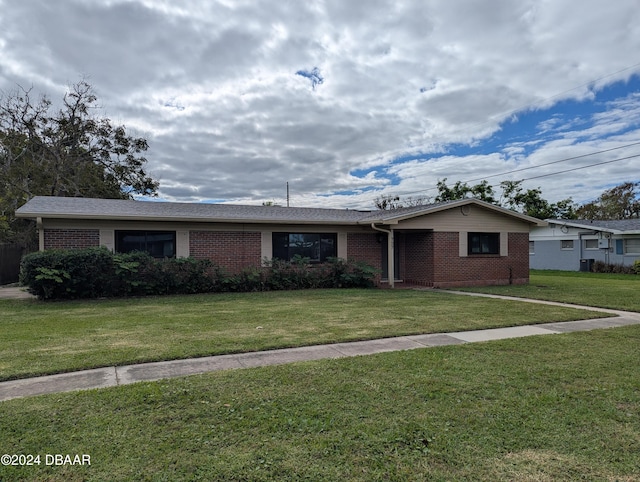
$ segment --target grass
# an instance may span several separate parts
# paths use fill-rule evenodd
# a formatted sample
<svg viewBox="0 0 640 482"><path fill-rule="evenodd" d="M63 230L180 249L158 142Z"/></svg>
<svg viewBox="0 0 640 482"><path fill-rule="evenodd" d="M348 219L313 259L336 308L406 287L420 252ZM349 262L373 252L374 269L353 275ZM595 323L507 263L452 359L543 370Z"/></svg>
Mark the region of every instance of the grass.
<svg viewBox="0 0 640 482"><path fill-rule="evenodd" d="M46 302L18 300L0 300L0 380L4 380L106 366L231 353L415 334L457 331L569 320L604 316L600 313L562 307L538 306L512 301L466 297L430 291L396 290L313 290L307 291L200 295L88 301Z"/></svg>
<svg viewBox="0 0 640 482"><path fill-rule="evenodd" d="M156 480L261 481L284 480L344 481L487 480L549 481L590 480L640 481L640 325L622 328L389 353L352 359L329 360L227 372L100 390L43 396L0 403L0 453L42 454L41 466L0 468L0 480L112 480L133 481ZM90 454L91 466L44 466L46 454Z"/></svg>
<svg viewBox="0 0 640 482"><path fill-rule="evenodd" d="M261 481L284 480L344 481L485 480L509 481L640 480L640 325L621 328L469 344L223 372L104 389L11 400L0 403L0 453L41 455L40 466L0 466L0 481L160 480ZM128 359L174 357L218 350L237 351L339 340L348 335L357 339L417 332L447 331L586 317L590 312L425 291L362 291L357 290L223 295L57 303L0 300L0 364L3 376ZM585 304L606 302L606 307L637 309L636 279L533 272L530 286L490 288L501 292ZM91 466L46 466L46 454L90 454Z"/></svg>
<svg viewBox="0 0 640 482"><path fill-rule="evenodd" d="M640 276L636 275L613 274L582 272L573 272L545 270L531 270L529 285L498 286L468 289L472 291L570 303L629 311L640 311Z"/></svg>

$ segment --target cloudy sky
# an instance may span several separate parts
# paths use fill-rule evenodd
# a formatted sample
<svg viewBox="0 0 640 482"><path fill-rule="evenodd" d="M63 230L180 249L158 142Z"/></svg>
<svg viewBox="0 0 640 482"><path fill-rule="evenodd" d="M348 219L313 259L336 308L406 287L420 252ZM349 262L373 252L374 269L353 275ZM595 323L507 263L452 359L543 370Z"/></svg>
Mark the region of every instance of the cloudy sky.
<svg viewBox="0 0 640 482"><path fill-rule="evenodd" d="M9 93L21 85L59 100L69 85L84 78L92 84L107 117L150 142L148 172L160 182L160 197L167 200L286 204L286 182L290 187L290 203L295 206L372 208L374 199L383 194L418 197L435 195L437 180L478 182L526 179L524 187L539 188L550 202L571 197L577 202L587 202L617 183L640 180L640 135L640 0L359 0L181 0L0 0L0 92Z"/></svg>

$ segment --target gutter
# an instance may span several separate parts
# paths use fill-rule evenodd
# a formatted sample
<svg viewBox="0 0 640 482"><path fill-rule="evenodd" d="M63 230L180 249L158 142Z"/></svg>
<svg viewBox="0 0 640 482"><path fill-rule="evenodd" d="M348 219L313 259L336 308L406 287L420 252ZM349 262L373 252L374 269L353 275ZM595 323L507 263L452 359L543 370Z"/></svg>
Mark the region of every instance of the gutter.
<svg viewBox="0 0 640 482"><path fill-rule="evenodd" d="M371 224L371 228L377 231L382 232L387 234L388 248L388 263L387 261L388 280L390 288L394 288L395 284L394 253L394 235L392 229L387 230L377 227L373 221Z"/></svg>

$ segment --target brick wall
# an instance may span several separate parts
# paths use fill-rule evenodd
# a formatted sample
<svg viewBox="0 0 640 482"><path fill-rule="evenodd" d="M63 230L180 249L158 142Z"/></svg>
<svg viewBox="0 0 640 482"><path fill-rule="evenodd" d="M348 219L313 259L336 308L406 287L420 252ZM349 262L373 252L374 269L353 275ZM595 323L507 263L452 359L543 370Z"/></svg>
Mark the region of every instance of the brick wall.
<svg viewBox="0 0 640 482"><path fill-rule="evenodd" d="M100 238L98 229L45 229L44 234L44 249L73 249L90 247L99 245Z"/></svg>
<svg viewBox="0 0 640 482"><path fill-rule="evenodd" d="M348 233L347 238L347 258L366 263L378 269L381 267L381 261L382 249L380 241L379 243L377 233ZM376 285L380 283L381 276L379 272L375 278ZM382 241L386 243L386 238Z"/></svg>
<svg viewBox="0 0 640 482"><path fill-rule="evenodd" d="M446 232L434 233L434 287L452 287L481 285L518 284L528 283L529 277L528 233L509 233L508 244L509 255L505 257L497 255L490 255L459 257L459 246L458 233Z"/></svg>
<svg viewBox="0 0 640 482"><path fill-rule="evenodd" d="M404 235L404 282L412 285L433 286L433 252L434 232L419 232L417 233L408 233Z"/></svg>
<svg viewBox="0 0 640 482"><path fill-rule="evenodd" d="M235 232L191 231L189 237L189 248L190 256L199 259L209 259L230 273L237 273L244 268L252 266L259 267L261 263L261 232Z"/></svg>

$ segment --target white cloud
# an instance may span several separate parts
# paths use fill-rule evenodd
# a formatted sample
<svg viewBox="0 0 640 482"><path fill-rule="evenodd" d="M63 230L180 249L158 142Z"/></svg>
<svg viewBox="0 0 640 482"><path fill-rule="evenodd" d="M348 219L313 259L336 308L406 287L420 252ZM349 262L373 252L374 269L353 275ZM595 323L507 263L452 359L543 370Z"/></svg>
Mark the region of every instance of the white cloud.
<svg viewBox="0 0 640 482"><path fill-rule="evenodd" d="M600 139L616 135L621 143L640 122L638 96L631 95L592 119L553 117L541 121L535 137L507 140L494 151L434 157L435 153L453 152L452 143L478 148L511 117L516 125L526 111L546 108L566 99L593 100L596 90L639 72L640 68L621 70L640 61L629 54L640 51L640 11L635 0L619 0L614 7L603 0L542 2L501 0L488 2L435 0L351 2L332 0L303 2L199 1L172 2L168 0L36 1L0 0L0 90L9 91L17 84L43 90L54 99L83 75L94 85L108 116L149 139L149 171L161 181L161 196L177 200L223 199L240 203L283 198L284 184L289 181L297 203L326 206L372 206L372 198L383 192L407 193L434 187L438 179L463 180L489 176L520 166L552 160L597 148ZM605 165L576 180L541 178L538 183L549 198L598 196L603 178L628 180L630 163ZM296 72L314 70L324 81L315 85Z"/></svg>

